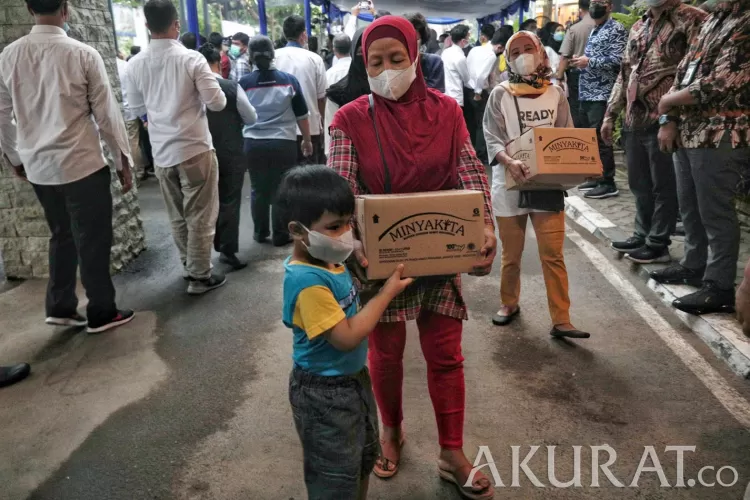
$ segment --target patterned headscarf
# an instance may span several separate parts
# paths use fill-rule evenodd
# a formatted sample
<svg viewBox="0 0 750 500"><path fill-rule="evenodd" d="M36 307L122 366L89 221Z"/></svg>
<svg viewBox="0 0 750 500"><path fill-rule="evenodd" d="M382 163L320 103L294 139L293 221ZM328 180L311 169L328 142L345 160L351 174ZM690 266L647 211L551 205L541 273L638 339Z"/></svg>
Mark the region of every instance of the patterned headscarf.
<svg viewBox="0 0 750 500"><path fill-rule="evenodd" d="M551 85L550 77L552 72L548 56L538 36L532 32L526 31L519 31L510 38L505 48L505 53L508 60L509 84L512 95L542 94L546 91L547 87ZM536 71L530 75L522 76L514 72L510 63L512 49L515 45L528 43L532 43L536 49L535 60L538 63Z"/></svg>

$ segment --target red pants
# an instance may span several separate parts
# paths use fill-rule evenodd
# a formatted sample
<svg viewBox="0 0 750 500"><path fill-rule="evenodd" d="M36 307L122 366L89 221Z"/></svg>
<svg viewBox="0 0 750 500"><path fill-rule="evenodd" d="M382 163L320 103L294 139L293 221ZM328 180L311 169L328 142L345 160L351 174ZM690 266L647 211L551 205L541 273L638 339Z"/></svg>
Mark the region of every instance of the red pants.
<svg viewBox="0 0 750 500"><path fill-rule="evenodd" d="M463 321L423 310L417 320L422 350L428 369L428 386L436 417L441 449L461 449L463 445L463 429L465 406L465 385L461 347ZM406 322L394 323L380 323L369 337L369 362L373 388L383 424L389 427L399 427L403 419L402 400L403 372L403 357L406 340Z"/></svg>

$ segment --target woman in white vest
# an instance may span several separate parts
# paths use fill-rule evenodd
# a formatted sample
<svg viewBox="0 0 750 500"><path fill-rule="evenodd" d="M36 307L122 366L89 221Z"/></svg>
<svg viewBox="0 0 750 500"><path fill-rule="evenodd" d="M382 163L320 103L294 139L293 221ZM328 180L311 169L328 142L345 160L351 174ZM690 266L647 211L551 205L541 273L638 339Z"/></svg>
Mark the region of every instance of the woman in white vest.
<svg viewBox="0 0 750 500"><path fill-rule="evenodd" d="M555 337L588 338L589 334L576 329L570 322L569 309L568 278L563 253L565 230L563 191L514 191L506 189L506 176L510 175L519 183L526 182L530 170L522 161L514 159L506 153L505 146L531 127L574 127L568 102L561 88L550 83L551 69L547 55L538 37L530 32L522 31L510 37L505 50L509 63L509 80L494 88L489 98L484 118L484 127L488 153L493 165L492 202L502 244L501 306L492 323L501 326L509 324L519 313L520 279L521 275L520 266L524 246L527 221L531 219L537 238L552 323L551 335Z"/></svg>

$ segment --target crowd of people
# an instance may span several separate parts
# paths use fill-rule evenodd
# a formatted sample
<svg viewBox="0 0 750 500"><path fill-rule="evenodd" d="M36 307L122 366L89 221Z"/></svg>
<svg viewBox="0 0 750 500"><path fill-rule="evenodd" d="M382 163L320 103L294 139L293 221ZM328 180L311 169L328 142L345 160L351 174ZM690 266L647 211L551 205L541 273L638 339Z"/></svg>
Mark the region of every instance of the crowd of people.
<svg viewBox="0 0 750 500"><path fill-rule="evenodd" d="M630 239L611 245L637 263L665 262L679 207L687 235L684 260L652 275L658 282L700 285L700 290L675 302L676 307L695 314L733 310L739 229L732 202L739 186L740 168L748 164L750 0L714 1L711 14L674 0L648 0L649 11L629 32L611 16L611 0L580 0L580 20L569 27L527 20L516 33L511 26L482 26L475 45L465 24L438 36L418 12L401 17L372 9L376 20L363 30L351 22L333 39L329 62L311 50L303 17L291 16L283 22L283 46L263 36L212 34L207 41L181 31L177 10L171 0L149 0L143 8L151 38L149 46L119 65L124 111L121 115L100 54L67 36L68 0L25 0L36 21L32 31L0 53L0 147L16 175L32 184L50 226L50 277L46 301L47 324L86 327L90 333L103 332L133 320L134 311L117 309L109 267L112 232L110 173L99 138L110 150L124 193L150 164L140 141L144 128L190 295L202 295L227 283L212 265L212 249L235 271L247 266L238 256L241 194L246 170L251 177L254 241L294 247L285 264L282 317L294 336L289 396L304 455L304 475L310 499L366 497L370 472L384 479L398 474L404 443L402 385L407 320L417 324L439 436L438 474L467 499L489 499L495 494L486 474L475 473L463 450L465 388L461 342L463 321L468 318L459 275L403 279L400 265L386 282L370 283L363 272L368 263L351 224L356 196L470 189L484 194L485 240L472 275L489 275L501 239L500 307L492 324L506 326L520 314L521 262L529 218L536 232L554 338L586 339L591 335L572 325L564 251L564 190L520 191L506 189L507 175L521 185L529 179L530 167L508 155L506 145L534 126L596 128L603 165L602 177L578 187L591 200L617 196L612 131L621 113L630 187L636 197L636 232ZM0 369L0 384L7 385L28 376L30 366L21 364ZM88 302L86 318L77 312L76 274L79 265ZM22 81L53 81L55 93L25 93ZM41 129L36 116L54 117Z"/></svg>

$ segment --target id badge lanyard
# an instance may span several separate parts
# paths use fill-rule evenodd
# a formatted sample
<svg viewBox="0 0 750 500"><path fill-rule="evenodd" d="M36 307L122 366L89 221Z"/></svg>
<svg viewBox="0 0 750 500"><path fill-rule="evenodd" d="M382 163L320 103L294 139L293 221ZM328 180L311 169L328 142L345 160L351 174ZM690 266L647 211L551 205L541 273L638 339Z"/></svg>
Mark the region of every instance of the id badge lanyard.
<svg viewBox="0 0 750 500"><path fill-rule="evenodd" d="M680 88L683 89L689 86L694 80L705 54L704 55L705 48L704 47L706 40L710 38L712 39L716 30L721 27L728 14L723 15L725 16L715 18L711 27L707 30L707 34L701 39L694 59L690 62L680 83ZM726 37L722 40L720 46L725 44L726 42L732 34L732 30L730 30Z"/></svg>
<svg viewBox="0 0 750 500"><path fill-rule="evenodd" d="M651 32L637 65L632 73L628 83L627 94L628 103L631 104L637 100L638 88L638 76L650 49L658 37L661 30L666 21L667 13L662 13L657 23ZM644 30L648 33L652 23L651 24L652 19L650 17L644 25Z"/></svg>

